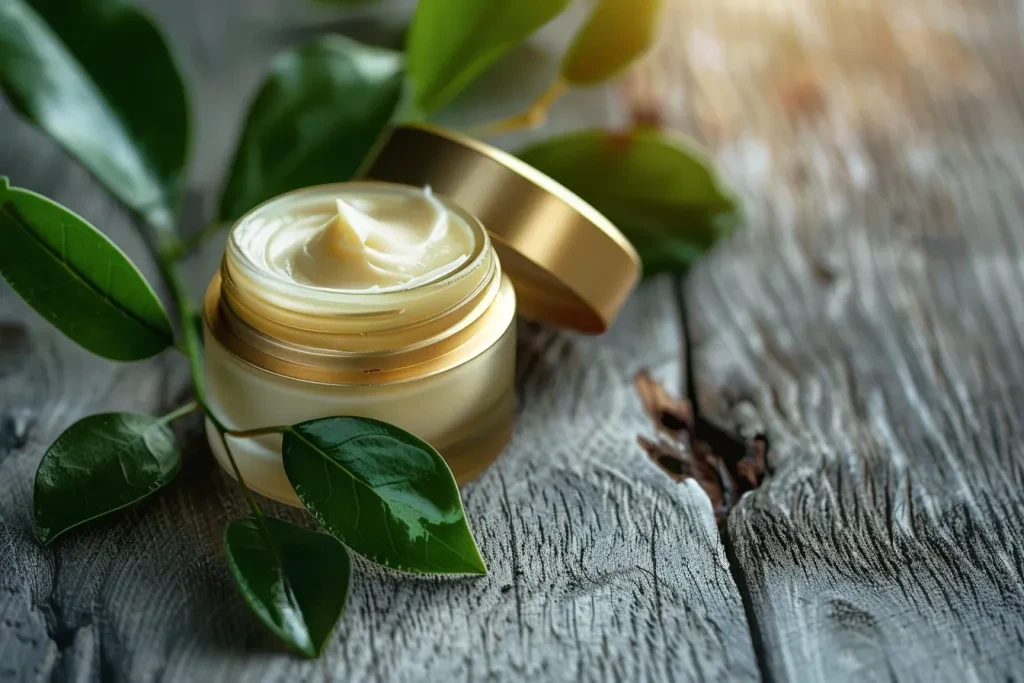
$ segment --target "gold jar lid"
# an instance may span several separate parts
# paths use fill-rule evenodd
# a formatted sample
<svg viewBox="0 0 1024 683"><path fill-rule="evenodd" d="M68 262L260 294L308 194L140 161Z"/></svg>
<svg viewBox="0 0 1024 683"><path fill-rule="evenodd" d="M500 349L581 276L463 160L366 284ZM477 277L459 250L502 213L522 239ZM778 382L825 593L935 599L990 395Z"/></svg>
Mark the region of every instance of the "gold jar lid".
<svg viewBox="0 0 1024 683"><path fill-rule="evenodd" d="M605 332L640 278L640 260L633 246L609 220L565 187L512 155L466 136L426 125L408 125L393 128L364 176L369 179L419 186L427 185L478 218L488 230L503 267L515 286L519 310L524 317L590 334Z"/></svg>

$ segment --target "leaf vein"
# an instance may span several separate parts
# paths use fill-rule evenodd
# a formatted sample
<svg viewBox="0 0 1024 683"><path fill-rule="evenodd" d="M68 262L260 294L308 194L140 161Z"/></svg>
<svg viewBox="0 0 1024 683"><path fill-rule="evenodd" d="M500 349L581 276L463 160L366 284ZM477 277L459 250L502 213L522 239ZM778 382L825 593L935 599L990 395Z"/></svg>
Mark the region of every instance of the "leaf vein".
<svg viewBox="0 0 1024 683"><path fill-rule="evenodd" d="M11 202L0 205L0 211L9 217L13 223L17 226L32 240L51 256L56 258L59 256L51 246L31 229ZM159 337L169 338L169 331L154 327L151 322L143 319L116 300L108 300L110 306ZM75 279L82 283L86 288L102 297L103 293L87 277L71 264L60 258L58 263Z"/></svg>

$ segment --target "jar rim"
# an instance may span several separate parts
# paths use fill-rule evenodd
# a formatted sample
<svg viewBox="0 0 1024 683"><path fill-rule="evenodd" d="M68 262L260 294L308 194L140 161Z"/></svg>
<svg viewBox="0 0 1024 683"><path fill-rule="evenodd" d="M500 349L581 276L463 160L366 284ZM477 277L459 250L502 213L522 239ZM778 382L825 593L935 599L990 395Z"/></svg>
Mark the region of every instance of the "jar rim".
<svg viewBox="0 0 1024 683"><path fill-rule="evenodd" d="M393 384L431 377L467 363L488 350L503 337L516 321L516 294L508 275L501 274L495 283L496 295L479 316L464 328L444 339L442 344L408 351L398 355L398 362L390 364L396 354L360 355L347 359L347 363L324 363L311 356L300 360L283 357L258 341L261 333L255 331L257 341L239 334L226 319L227 311L221 297L221 276L218 272L211 281L204 298L203 317L207 333L235 359L260 371L299 381L336 386L350 385L369 386Z"/></svg>
<svg viewBox="0 0 1024 683"><path fill-rule="evenodd" d="M296 292L325 292L321 289L278 278L287 288L261 290L267 279L232 238L235 228L275 203L304 196L347 194L363 192L423 192L414 186L374 181L358 181L315 186L285 193L254 208L234 224L219 274L210 283L204 307L204 319L215 338L235 355L260 368L286 376L330 383L377 383L420 374L415 366L439 367L437 360L446 354L452 356L440 365L450 365L480 344L471 337L482 332L491 337L495 324L506 330L515 313L515 296L505 274L485 228L476 217L445 197L437 197L445 208L467 224L474 235L474 246L469 259L437 279L399 290L357 292L329 289L318 298L312 311L302 299L295 301ZM505 311L511 299L511 312ZM493 308L503 309L495 316Z"/></svg>

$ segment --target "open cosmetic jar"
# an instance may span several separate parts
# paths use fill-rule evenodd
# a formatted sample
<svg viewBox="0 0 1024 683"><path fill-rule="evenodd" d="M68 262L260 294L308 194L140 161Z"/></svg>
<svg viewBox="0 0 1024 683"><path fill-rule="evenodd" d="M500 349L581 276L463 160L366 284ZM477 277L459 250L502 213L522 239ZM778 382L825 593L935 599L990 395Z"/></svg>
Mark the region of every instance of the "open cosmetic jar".
<svg viewBox="0 0 1024 683"><path fill-rule="evenodd" d="M232 226L220 269L210 283L205 297L206 389L211 406L231 430L248 430L340 415L370 417L394 424L424 439L442 454L460 485L477 475L498 456L512 433L515 411L514 380L517 314L586 333L599 333L607 327L639 278L639 259L629 243L608 221L572 193L515 158L469 138L427 127L403 127L393 130L363 180L301 189L275 198L250 211ZM227 439L243 477L251 488L281 502L299 505L281 462L281 434ZM216 428L206 423L213 454L230 474L231 468Z"/></svg>

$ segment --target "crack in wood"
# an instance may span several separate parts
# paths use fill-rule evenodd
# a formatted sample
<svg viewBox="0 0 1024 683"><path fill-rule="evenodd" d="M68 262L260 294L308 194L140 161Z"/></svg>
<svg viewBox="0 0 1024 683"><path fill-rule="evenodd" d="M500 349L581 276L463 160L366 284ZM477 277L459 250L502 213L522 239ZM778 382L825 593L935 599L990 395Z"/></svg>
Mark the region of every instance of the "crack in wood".
<svg viewBox="0 0 1024 683"><path fill-rule="evenodd" d="M655 464L673 479L680 482L693 478L709 497L726 557L730 575L740 596L757 668L762 681L769 683L773 680L750 589L736 557L727 522L730 513L743 494L761 486L766 476L770 443L765 432L759 430L749 437L742 436L740 428L731 433L702 417L698 403L693 362L694 354L681 278L677 278L673 290L680 326L681 352L686 398L672 396L644 367L634 376L634 387L657 432L656 441L638 434L638 442Z"/></svg>
<svg viewBox="0 0 1024 683"><path fill-rule="evenodd" d="M655 464L675 481L695 480L710 499L717 523L722 526L742 494L757 488L764 481L769 443L766 435L760 432L748 438L728 432L700 417L690 399L672 397L652 376L646 368L634 377L634 386L657 432L655 439L638 434L638 442Z"/></svg>

